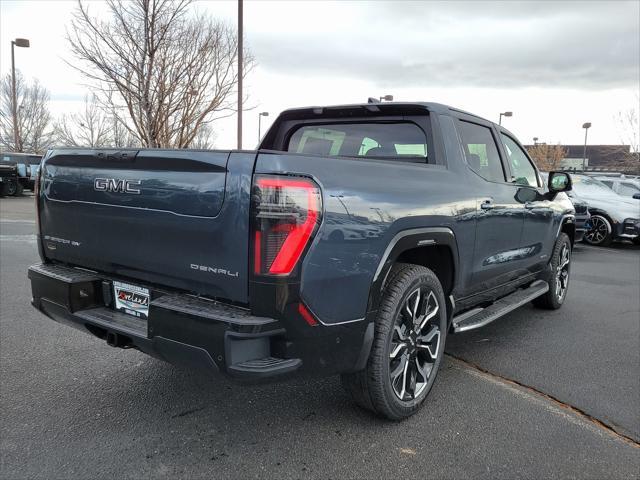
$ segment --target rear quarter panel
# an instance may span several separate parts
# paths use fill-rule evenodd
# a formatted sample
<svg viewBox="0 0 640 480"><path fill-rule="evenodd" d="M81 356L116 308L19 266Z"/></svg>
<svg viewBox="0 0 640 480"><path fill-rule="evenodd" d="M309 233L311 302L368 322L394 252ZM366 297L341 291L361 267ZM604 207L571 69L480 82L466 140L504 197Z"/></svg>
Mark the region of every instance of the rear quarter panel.
<svg viewBox="0 0 640 480"><path fill-rule="evenodd" d="M303 262L301 289L302 298L323 323L332 324L354 321L366 316L370 288L376 271L390 242L400 231L428 226L450 228L456 236L459 251L473 253L476 202L474 193L461 188L457 174L443 166L380 160L324 157L294 154L260 153L257 160L255 174L280 174L285 173L310 176L322 187L324 214L321 226Z"/></svg>

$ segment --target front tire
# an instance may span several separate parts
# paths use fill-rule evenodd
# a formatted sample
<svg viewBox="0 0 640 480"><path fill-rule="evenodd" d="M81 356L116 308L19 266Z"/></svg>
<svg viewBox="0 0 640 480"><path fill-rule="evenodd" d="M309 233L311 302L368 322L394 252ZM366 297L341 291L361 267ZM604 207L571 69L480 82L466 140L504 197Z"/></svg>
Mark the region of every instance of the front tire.
<svg viewBox="0 0 640 480"><path fill-rule="evenodd" d="M420 408L432 387L443 356L447 327L445 296L439 280L431 270L421 266L406 264L397 264L390 272L376 320L374 341L366 367L363 371L342 375L342 383L357 404L391 420L398 420L411 416Z"/></svg>
<svg viewBox="0 0 640 480"><path fill-rule="evenodd" d="M604 215L595 214L591 216L590 223L590 228L585 232L584 239L585 242L591 245L598 246L609 246L612 241L612 226L610 220Z"/></svg>
<svg viewBox="0 0 640 480"><path fill-rule="evenodd" d="M538 307L552 310L559 309L563 304L567 294L570 276L571 258L572 251L570 238L564 233L560 233L553 250L551 261L548 267L545 280L549 283L549 290L543 295L533 300L533 304Z"/></svg>

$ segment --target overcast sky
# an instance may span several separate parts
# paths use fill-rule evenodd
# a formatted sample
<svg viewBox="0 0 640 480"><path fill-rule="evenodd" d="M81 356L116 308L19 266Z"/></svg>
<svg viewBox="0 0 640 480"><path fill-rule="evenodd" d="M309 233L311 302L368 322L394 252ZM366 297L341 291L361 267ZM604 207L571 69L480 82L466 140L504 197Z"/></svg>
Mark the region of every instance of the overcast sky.
<svg viewBox="0 0 640 480"><path fill-rule="evenodd" d="M244 148L253 148L257 141L257 116L259 111L270 111L266 127L279 111L289 107L362 102L369 96L393 94L396 100L434 101L449 104L497 121L499 111L513 110L514 116L502 122L526 144L535 136L548 143L583 143L583 122L592 121L588 143L620 143L622 135L615 119L618 112L633 107L640 93L640 1L499 2L412 2L390 1L322 2L300 1L274 2L266 1L244 1L246 40L258 63L245 85L252 110L245 113ZM16 37L30 38L33 48L16 50L16 64L27 77L36 77L51 91L53 115L79 110L87 90L81 77L63 61L69 58L64 31L76 2L70 1L23 0L19 2L0 0L0 69L3 75L10 70L10 40ZM198 1L195 6L235 25L236 1ZM216 148L235 148L235 117L214 123L217 134ZM100 9L99 0L93 0L90 8Z"/></svg>

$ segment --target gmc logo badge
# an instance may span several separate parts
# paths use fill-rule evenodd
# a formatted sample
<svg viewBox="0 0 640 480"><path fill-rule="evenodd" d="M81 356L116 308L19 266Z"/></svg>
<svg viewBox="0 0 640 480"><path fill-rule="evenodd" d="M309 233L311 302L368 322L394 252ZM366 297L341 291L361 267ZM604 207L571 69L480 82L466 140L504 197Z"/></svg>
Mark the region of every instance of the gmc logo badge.
<svg viewBox="0 0 640 480"><path fill-rule="evenodd" d="M96 178L94 181L94 190L117 193L140 194L141 192L138 187L141 185L141 181L134 181L122 179L104 178Z"/></svg>

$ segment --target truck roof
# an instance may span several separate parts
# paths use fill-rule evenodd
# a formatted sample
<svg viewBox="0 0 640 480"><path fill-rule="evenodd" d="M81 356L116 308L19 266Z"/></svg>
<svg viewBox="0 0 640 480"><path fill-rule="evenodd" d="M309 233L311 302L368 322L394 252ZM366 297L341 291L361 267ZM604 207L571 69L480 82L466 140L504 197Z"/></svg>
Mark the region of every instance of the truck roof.
<svg viewBox="0 0 640 480"><path fill-rule="evenodd" d="M495 123L494 122L475 114L454 107L439 103L433 102L375 102L371 103L347 104L340 105L322 106L314 106L286 109L279 116L281 119L313 117L326 114L335 114L338 116L349 116L353 114L354 110L369 112L375 115L379 113L392 114L396 114L419 113L425 110L438 113L447 113L452 111L478 118L491 123Z"/></svg>

